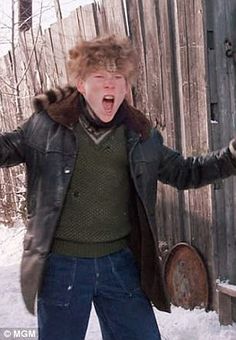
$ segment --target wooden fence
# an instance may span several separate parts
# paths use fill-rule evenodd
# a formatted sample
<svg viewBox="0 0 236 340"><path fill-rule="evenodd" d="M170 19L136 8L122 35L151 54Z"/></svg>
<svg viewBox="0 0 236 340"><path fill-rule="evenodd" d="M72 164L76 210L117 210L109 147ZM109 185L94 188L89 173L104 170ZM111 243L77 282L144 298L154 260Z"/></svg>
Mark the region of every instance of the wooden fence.
<svg viewBox="0 0 236 340"><path fill-rule="evenodd" d="M144 111L163 134L166 144L181 151L185 155L196 155L226 145L235 134L235 64L232 45L236 42L233 13L236 9L235 0L130 0L104 0L99 3L79 7L68 17L58 21L43 32L39 30L25 32L21 37L16 53L17 57L17 73L20 91L20 101L24 119L32 113L31 101L34 94L48 88L69 83L66 63L67 53L80 37L89 39L103 33L114 33L124 36L129 35L139 55L139 76L133 90L133 98L135 106ZM157 230L160 240L167 243L169 248L182 240L196 247L201 254L207 266L211 292L210 306L216 308L215 279L220 278L230 279L232 283L236 283L236 217L234 210L236 199L235 190L236 180L231 178L204 188L182 192L164 185L159 184L157 211ZM8 130L16 126L19 120L15 113L15 101L12 96L14 85L12 73L12 56L10 51L0 62L1 79L7 80L0 83L0 106L1 130ZM24 196L22 185L22 168L1 171L1 200L0 218L9 220L17 218L16 209L12 209L12 201L14 207L19 207L19 202ZM229 53L231 47L232 57L228 57Z"/></svg>

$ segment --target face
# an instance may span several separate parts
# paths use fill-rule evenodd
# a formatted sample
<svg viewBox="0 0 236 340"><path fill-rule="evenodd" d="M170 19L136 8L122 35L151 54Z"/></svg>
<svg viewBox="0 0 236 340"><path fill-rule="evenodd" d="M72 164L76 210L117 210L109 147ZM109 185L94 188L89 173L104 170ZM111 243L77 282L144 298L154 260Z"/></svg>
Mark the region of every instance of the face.
<svg viewBox="0 0 236 340"><path fill-rule="evenodd" d="M106 122L111 121L114 117L119 107L123 101L127 92L128 87L127 82L123 75L119 73L111 72L104 70L100 70L89 74L85 80L79 80L77 84L77 88L80 93L82 93L90 107L101 121Z"/></svg>

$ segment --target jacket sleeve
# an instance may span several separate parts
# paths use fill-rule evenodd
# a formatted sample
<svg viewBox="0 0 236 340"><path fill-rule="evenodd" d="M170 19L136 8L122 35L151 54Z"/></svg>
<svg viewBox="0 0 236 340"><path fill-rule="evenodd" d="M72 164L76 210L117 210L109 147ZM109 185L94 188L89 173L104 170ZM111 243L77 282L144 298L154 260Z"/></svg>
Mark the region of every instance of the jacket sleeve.
<svg viewBox="0 0 236 340"><path fill-rule="evenodd" d="M8 167L20 164L20 163L24 162L25 158L25 148L24 135L24 131L23 127L20 127L15 130L14 131L0 134L0 167Z"/></svg>
<svg viewBox="0 0 236 340"><path fill-rule="evenodd" d="M208 154L195 157L191 157L185 158L178 152L169 148L162 144L161 151L161 158L158 169L158 179L165 184L169 184L181 190L182 189L197 188L212 183L216 180L225 178L236 174L236 158L233 157L228 147L222 149Z"/></svg>

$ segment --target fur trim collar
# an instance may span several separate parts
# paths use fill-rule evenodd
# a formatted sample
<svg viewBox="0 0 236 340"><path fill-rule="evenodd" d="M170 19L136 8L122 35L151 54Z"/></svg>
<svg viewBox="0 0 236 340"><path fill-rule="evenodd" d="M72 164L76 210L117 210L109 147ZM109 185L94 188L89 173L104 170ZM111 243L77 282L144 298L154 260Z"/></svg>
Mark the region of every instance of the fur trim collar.
<svg viewBox="0 0 236 340"><path fill-rule="evenodd" d="M34 108L36 112L39 112L45 110L53 120L65 126L70 128L78 122L79 116L82 109L79 98L80 98L80 94L75 87L67 86L68 87L52 89L42 94L36 96L33 101ZM122 108L126 113L126 119L125 123L128 129L128 130L132 130L142 137L142 139L147 139L150 135L151 126L150 122L143 113L127 103L126 99L122 104Z"/></svg>

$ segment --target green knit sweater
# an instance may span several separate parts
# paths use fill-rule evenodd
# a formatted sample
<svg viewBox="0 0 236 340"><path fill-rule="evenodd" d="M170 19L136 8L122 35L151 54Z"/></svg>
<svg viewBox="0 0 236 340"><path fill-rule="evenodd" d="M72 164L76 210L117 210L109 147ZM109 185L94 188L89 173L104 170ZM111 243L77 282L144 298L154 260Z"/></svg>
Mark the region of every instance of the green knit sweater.
<svg viewBox="0 0 236 340"><path fill-rule="evenodd" d="M128 212L128 204L130 191L129 182L128 165L125 134L123 125L115 129L107 135L98 145L91 139L82 126L78 123L77 130L79 141L79 150L75 167L58 226L53 244L52 251L60 254L84 257L94 257L103 256L119 250L127 245L127 238L130 232L131 227Z"/></svg>

